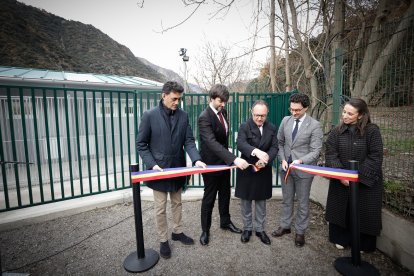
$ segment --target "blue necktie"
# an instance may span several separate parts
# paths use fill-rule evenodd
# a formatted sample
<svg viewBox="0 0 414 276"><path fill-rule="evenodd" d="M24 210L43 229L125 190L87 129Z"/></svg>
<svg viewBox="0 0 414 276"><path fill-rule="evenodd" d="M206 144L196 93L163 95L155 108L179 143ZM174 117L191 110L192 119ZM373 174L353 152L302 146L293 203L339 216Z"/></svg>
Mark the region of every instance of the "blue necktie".
<svg viewBox="0 0 414 276"><path fill-rule="evenodd" d="M300 120L298 119L296 119L295 122L296 123L294 129L292 133L292 140L293 142L295 138L298 131L299 123Z"/></svg>

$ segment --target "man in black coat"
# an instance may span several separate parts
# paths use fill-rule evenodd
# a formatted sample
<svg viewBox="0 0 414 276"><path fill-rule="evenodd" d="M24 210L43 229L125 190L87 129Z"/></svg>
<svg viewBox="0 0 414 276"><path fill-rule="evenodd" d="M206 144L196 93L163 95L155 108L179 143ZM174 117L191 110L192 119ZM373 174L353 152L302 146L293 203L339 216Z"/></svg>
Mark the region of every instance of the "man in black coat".
<svg viewBox="0 0 414 276"><path fill-rule="evenodd" d="M164 168L185 167L186 165L184 149L188 154L193 163L197 166L206 167L205 163L201 162L201 158L197 150L191 128L189 122L188 114L179 108L180 101L184 90L182 86L175 82L166 82L162 89L162 98L157 106L143 114L137 137L137 149L147 169L160 170ZM173 221L172 240L178 240L185 244L194 244L193 239L185 235L182 230L182 208L181 197L182 189L186 183L186 177L177 177L168 179L154 180L146 183L149 188L153 189L158 234L160 241L160 255L164 258L169 258L171 255L171 251L168 241L168 229L166 213L166 207L168 194L170 194L171 206Z"/></svg>
<svg viewBox="0 0 414 276"><path fill-rule="evenodd" d="M209 93L210 101L209 105L200 115L198 119L198 124L200 136L200 154L204 162L209 165L230 165L234 163L239 169L245 169L250 165L243 159L237 157L228 150L228 141L229 133L231 128L227 119L227 113L224 107L229 98L229 93L227 87L220 84L215 84L211 89ZM235 233L243 232L231 222L229 210L231 185L230 184L230 170L225 171L202 174L205 188L201 208L201 217L202 233L200 239L201 245L207 245L209 241L212 213L217 194L218 194L218 200L220 219L220 227L225 230L228 230Z"/></svg>
<svg viewBox="0 0 414 276"><path fill-rule="evenodd" d="M252 212L252 201L255 201L255 227L256 234L264 244L272 244L264 229L266 213L266 200L272 197L272 164L277 155L278 151L277 128L271 123L266 121L268 110L267 102L259 100L252 105L252 118L240 126L237 139L237 148L242 153L241 157L247 161L260 169L257 173L252 170L237 171L237 182L235 196L241 199L241 211L244 227L241 237L241 241L245 243L249 241L252 234L253 227Z"/></svg>

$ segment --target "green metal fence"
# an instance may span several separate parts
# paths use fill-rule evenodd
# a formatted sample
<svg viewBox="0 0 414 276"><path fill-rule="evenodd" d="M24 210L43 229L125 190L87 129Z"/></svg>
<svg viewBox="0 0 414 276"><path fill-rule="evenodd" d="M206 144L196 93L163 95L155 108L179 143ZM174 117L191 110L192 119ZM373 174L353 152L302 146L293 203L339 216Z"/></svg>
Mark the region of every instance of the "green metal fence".
<svg viewBox="0 0 414 276"><path fill-rule="evenodd" d="M145 169L136 151L135 140L141 116L144 111L157 105L160 98L160 91L116 91L38 87L8 86L2 85L0 89L0 158L2 184L0 188L0 211L4 211L129 188L131 184L129 177L129 164L140 162L140 169ZM250 116L249 108L256 99L264 99L270 106L269 120L278 126L283 116L288 115L288 98L291 93L273 94L244 94L232 93L227 107L229 111L231 127L230 143L232 152L237 154L235 140L237 136L238 126ZM198 138L197 117L208 104L208 96L204 94L184 94L182 108L188 112L195 137ZM203 187L200 175L191 177L190 187ZM278 186L278 177L276 167L274 184Z"/></svg>
<svg viewBox="0 0 414 276"><path fill-rule="evenodd" d="M414 138L414 15L391 22L384 22L380 28L369 28L364 32L357 28L349 29L344 32L342 42L344 49L335 49L336 57L324 63L329 64L335 62L335 84L331 88L329 70L325 70L323 76L318 77L318 90L321 97L310 114L321 122L327 134L333 125L337 124L341 110L339 106L351 97L360 97L362 89L358 89L356 85L358 81L365 83L365 87L371 87L364 96L369 106L372 121L379 126L383 140L384 146L383 172L384 176L384 206L407 217L414 217ZM361 44L355 45L356 38L361 35ZM326 52L323 56L331 56L331 52ZM371 35L377 39L370 40ZM361 70L361 68L368 68L368 70ZM389 50L391 45L394 50ZM304 85L300 90L304 91Z"/></svg>

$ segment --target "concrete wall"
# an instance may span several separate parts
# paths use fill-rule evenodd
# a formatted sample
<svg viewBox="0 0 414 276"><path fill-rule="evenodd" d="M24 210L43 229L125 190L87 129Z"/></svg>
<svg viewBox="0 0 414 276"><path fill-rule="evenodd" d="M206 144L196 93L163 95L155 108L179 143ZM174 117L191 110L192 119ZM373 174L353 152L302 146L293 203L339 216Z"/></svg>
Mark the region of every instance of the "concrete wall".
<svg viewBox="0 0 414 276"><path fill-rule="evenodd" d="M377 248L398 263L407 268L414 273L414 240L412 236L414 233L414 223L397 216L385 209L382 209L382 220L383 228L380 235L377 240ZM311 191L311 199L316 202L318 202L324 207L326 207L326 203L329 183L329 180L321 177L315 177Z"/></svg>

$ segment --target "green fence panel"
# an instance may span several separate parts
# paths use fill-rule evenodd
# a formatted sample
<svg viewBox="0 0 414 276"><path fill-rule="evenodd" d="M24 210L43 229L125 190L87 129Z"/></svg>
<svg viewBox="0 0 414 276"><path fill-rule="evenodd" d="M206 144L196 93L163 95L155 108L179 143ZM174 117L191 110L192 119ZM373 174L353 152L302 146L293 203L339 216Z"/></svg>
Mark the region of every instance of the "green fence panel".
<svg viewBox="0 0 414 276"><path fill-rule="evenodd" d="M158 105L161 98L161 90L145 91L123 91L20 86L0 85L0 155L1 161L0 212L65 200L123 189L130 188L129 168L130 162L139 163L140 170L146 169L140 160L135 144L142 113ZM278 126L283 116L288 115L288 99L291 93L231 93L227 106L231 128L230 133L230 150L237 156L236 140L239 125L251 117L250 110L254 100L263 99L269 104L269 120ZM197 142L199 135L197 120L199 115L207 106L209 102L208 94L184 93L181 107L189 114L190 124ZM189 181L189 188L203 188L202 175L193 175ZM278 162L274 162L275 179L274 185L279 186L277 168ZM232 174L232 184L236 183L235 174ZM22 163L9 163L5 161L16 161Z"/></svg>

